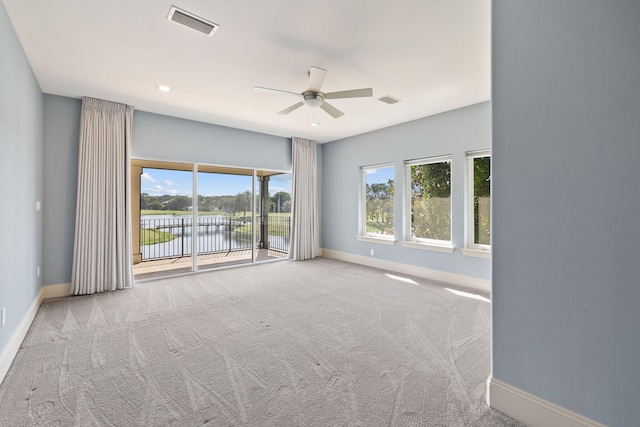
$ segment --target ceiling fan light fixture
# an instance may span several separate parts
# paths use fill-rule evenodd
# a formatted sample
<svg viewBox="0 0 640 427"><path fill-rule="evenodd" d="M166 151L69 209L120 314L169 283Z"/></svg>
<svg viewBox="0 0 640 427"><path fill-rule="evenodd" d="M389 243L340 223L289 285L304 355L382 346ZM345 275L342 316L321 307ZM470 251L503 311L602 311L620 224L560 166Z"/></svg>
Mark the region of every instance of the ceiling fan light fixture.
<svg viewBox="0 0 640 427"><path fill-rule="evenodd" d="M302 96L302 99L297 103L277 113L279 115L285 115L290 113L305 105L311 108L320 108L335 119L342 117L344 113L328 102L325 102L326 99L339 99L369 97L373 95L373 88L365 88L326 93L321 91L321 87L326 73L326 70L311 66L308 75L310 82L308 90L299 94L293 92L267 88L266 87L254 86L254 90L269 93L278 93L293 96Z"/></svg>
<svg viewBox="0 0 640 427"><path fill-rule="evenodd" d="M305 106L312 107L310 108L315 108L319 107L323 104L324 100L324 95L322 92L306 91L301 95L303 95L304 101Z"/></svg>

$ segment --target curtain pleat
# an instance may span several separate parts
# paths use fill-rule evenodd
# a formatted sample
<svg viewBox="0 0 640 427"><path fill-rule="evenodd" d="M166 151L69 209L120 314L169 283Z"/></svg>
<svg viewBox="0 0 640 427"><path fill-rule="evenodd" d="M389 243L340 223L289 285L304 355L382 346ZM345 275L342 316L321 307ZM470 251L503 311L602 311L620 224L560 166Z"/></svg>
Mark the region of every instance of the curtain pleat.
<svg viewBox="0 0 640 427"><path fill-rule="evenodd" d="M317 142L293 137L292 152L293 157L292 178L292 216L289 258L293 260L302 260L314 258L320 254L319 231L319 218L317 192Z"/></svg>
<svg viewBox="0 0 640 427"><path fill-rule="evenodd" d="M75 236L72 275L72 294L77 295L90 294L129 287L133 284L130 216L130 160L133 107L101 100L85 97L82 104L80 128L78 182Z"/></svg>

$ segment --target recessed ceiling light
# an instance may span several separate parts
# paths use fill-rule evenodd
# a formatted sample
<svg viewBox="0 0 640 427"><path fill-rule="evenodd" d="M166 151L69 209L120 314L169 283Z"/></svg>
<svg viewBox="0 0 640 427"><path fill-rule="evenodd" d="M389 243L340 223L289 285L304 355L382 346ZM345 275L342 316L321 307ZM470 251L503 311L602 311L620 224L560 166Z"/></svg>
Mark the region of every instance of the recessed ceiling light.
<svg viewBox="0 0 640 427"><path fill-rule="evenodd" d="M163 92L167 92L171 91L171 87L170 87L166 85L156 85L157 89Z"/></svg>
<svg viewBox="0 0 640 427"><path fill-rule="evenodd" d="M312 122L311 121L310 126L315 127L319 126L319 123L317 122Z"/></svg>

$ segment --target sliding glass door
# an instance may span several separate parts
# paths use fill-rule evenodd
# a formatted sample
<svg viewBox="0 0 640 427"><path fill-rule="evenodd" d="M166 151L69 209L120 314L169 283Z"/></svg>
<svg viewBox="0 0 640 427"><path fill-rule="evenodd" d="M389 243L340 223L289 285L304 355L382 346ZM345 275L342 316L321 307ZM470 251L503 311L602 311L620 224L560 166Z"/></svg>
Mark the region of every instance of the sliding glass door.
<svg viewBox="0 0 640 427"><path fill-rule="evenodd" d="M134 272L136 276L149 277L188 272L192 271L192 238L193 234L192 225L192 191L193 173L189 171L143 167L141 171L140 184L139 249L140 261L144 262L135 265Z"/></svg>
<svg viewBox="0 0 640 427"><path fill-rule="evenodd" d="M198 242L197 247L198 257L197 266L198 270L252 262L255 246L253 232L253 171L247 171L251 175L235 173L222 173L206 170L216 170L202 165L198 165L197 183L198 191Z"/></svg>
<svg viewBox="0 0 640 427"><path fill-rule="evenodd" d="M261 170L139 160L133 160L132 165L132 216L134 276L136 280L174 274L205 270L221 267L288 257L291 214L291 174Z"/></svg>
<svg viewBox="0 0 640 427"><path fill-rule="evenodd" d="M290 230L291 226L291 173L275 173L267 171L260 171L256 179L256 185L261 191L258 205L260 209L257 216L258 238L258 247L257 260L284 258L288 256Z"/></svg>

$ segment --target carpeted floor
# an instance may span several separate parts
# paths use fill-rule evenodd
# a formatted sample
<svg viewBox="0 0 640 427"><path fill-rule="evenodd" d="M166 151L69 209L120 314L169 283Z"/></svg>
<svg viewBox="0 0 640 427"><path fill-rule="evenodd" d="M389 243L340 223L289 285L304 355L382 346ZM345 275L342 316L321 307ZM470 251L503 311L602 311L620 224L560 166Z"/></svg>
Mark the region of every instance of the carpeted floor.
<svg viewBox="0 0 640 427"><path fill-rule="evenodd" d="M322 258L303 262L284 261L148 282L126 291L45 301L0 389L0 426L449 426L521 426L516 422L488 408L484 400L490 361L489 302L458 295L422 279L390 276L379 270Z"/></svg>

